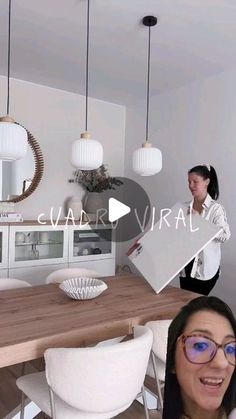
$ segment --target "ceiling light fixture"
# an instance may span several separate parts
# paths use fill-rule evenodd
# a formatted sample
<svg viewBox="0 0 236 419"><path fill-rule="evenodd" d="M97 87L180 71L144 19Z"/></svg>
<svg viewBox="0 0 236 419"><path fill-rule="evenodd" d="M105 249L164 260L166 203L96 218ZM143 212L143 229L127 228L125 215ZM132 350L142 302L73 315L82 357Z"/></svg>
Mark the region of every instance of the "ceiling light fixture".
<svg viewBox="0 0 236 419"><path fill-rule="evenodd" d="M71 164L78 169L83 170L91 170L96 169L102 165L103 159L103 148L101 144L97 141L91 138L91 134L87 131L88 125L88 95L89 63L89 29L90 7L90 0L87 0L87 40L86 63L86 99L85 122L85 132L81 133L80 139L76 140L72 143L71 158Z"/></svg>
<svg viewBox="0 0 236 419"><path fill-rule="evenodd" d="M11 47L11 0L9 0L8 23L8 63L7 86L7 107L6 105L7 115L0 118L0 160L11 161L17 160L22 158L26 155L27 151L27 131L23 127L16 123L13 118L9 114L9 110L10 106L9 102L10 92L10 69Z"/></svg>
<svg viewBox="0 0 236 419"><path fill-rule="evenodd" d="M151 33L151 27L157 25L157 18L153 16L147 16L142 19L143 25L149 28L148 49L148 60L147 83L147 96L146 119L146 140L142 147L136 150L133 154L133 170L138 174L142 176L150 176L156 174L161 171L162 167L162 154L160 150L152 146L152 145L149 141L149 109L150 75L150 55Z"/></svg>

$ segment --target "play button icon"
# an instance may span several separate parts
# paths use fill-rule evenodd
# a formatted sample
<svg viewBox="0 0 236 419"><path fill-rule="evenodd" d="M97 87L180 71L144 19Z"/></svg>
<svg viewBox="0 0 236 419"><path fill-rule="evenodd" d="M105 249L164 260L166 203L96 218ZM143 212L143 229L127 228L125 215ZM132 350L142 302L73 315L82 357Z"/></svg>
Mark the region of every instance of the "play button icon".
<svg viewBox="0 0 236 419"><path fill-rule="evenodd" d="M143 235L146 230L150 228L150 221L153 220L153 210L147 193L139 183L129 178L123 177L116 177L116 179L120 181L118 185L116 184L101 193L99 193L101 201L99 201L93 213L88 212L88 220L85 219L86 222L84 228L86 227L86 223L88 222L90 227L98 234L99 229L99 235L102 239L101 246L101 251L106 244L104 244L109 242L108 237L112 230L113 240L118 243L135 239ZM99 248L101 243L96 243ZM91 216L91 222L88 221ZM103 225L107 228L102 228Z"/></svg>
<svg viewBox="0 0 236 419"><path fill-rule="evenodd" d="M131 209L130 207L124 204L120 201L114 198L109 198L108 205L108 217L110 222L113 222L123 217L129 213L130 213Z"/></svg>

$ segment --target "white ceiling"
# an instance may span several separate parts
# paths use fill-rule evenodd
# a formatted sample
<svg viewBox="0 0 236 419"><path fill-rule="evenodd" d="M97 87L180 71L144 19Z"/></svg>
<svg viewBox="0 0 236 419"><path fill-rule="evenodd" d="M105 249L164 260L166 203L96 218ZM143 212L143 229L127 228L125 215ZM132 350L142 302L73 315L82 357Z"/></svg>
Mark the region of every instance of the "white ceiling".
<svg viewBox="0 0 236 419"><path fill-rule="evenodd" d="M158 25L152 29L151 95L175 88L195 80L206 77L236 66L236 0L91 0L90 70L90 96L117 103L131 103L140 99L145 99L148 31L140 22L143 16L154 13L159 19ZM17 78L78 93L84 94L86 31L86 0L12 0L12 57L11 76ZM6 74L7 54L7 46L8 0L0 0L0 74Z"/></svg>

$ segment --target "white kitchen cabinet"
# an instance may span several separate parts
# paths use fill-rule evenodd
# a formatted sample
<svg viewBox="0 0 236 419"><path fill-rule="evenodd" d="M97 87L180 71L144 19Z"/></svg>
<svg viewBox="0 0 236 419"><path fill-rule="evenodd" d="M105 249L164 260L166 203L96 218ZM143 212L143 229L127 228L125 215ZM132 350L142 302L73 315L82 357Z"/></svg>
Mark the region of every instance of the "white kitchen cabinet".
<svg viewBox="0 0 236 419"><path fill-rule="evenodd" d="M0 226L0 270L3 270L3 268L5 273L8 266L8 238L9 230L7 225L5 226ZM0 272L0 276L3 277L4 277L4 272L2 276Z"/></svg>
<svg viewBox="0 0 236 419"><path fill-rule="evenodd" d="M96 227L92 228L88 226L81 228L76 227L78 226L69 226L69 267L83 267L96 270L103 275L115 275L115 250L114 231L109 223L106 225L97 225Z"/></svg>
<svg viewBox="0 0 236 419"><path fill-rule="evenodd" d="M33 285L44 284L47 276L52 272L58 269L77 267L92 269L100 273L105 276L110 276L115 274L115 253L114 232L110 225L102 226L104 225L97 226L95 230L88 226L78 226L59 224L55 227L48 223L45 225L40 225L34 221L27 221L23 223L0 225L0 277L8 277L26 280Z"/></svg>

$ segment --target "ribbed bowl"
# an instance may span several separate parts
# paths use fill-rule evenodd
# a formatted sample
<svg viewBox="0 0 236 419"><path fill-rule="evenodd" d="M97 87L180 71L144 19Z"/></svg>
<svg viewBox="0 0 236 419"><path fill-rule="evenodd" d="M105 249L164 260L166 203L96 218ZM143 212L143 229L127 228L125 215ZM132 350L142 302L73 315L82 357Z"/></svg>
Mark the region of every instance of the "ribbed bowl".
<svg viewBox="0 0 236 419"><path fill-rule="evenodd" d="M73 278L65 280L59 285L60 289L64 291L70 298L78 300L83 300L92 299L98 296L107 289L107 284L101 280L93 278L81 277Z"/></svg>

